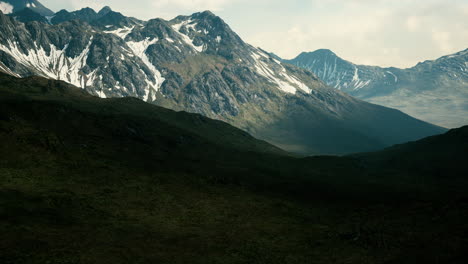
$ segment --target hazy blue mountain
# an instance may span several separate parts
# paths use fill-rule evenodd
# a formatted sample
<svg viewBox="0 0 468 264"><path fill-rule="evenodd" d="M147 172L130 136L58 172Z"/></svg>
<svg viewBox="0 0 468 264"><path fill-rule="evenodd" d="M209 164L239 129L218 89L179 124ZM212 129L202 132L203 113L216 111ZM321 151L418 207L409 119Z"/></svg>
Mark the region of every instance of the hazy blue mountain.
<svg viewBox="0 0 468 264"><path fill-rule="evenodd" d="M451 55L445 56L433 61L425 61L409 69L385 68L372 66L356 65L339 57L330 50L319 50L308 53L303 53L294 59L287 62L312 71L321 79L331 86L358 98L374 103L398 109L406 113L426 121L447 127L457 127L468 124L468 49Z"/></svg>
<svg viewBox="0 0 468 264"><path fill-rule="evenodd" d="M171 109L203 114L208 117L225 121L247 131L255 136L288 150L303 154L340 154L376 150L393 144L405 142L444 132L442 128L417 120L398 111L357 100L345 93L327 86L310 71L279 61L276 56L246 43L219 17L208 11L186 16L180 16L168 21L161 19L142 21L124 16L107 7L98 12L87 8L73 12L61 11L50 20L52 24L34 21L25 24L3 15L0 16L0 70L18 77L36 75L62 80L75 85L103 98L131 96Z"/></svg>

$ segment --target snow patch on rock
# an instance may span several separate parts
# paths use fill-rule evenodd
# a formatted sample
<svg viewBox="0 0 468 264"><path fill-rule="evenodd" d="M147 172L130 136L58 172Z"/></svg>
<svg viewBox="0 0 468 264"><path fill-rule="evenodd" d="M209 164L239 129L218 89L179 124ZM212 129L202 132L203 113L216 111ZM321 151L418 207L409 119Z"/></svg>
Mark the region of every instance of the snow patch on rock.
<svg viewBox="0 0 468 264"><path fill-rule="evenodd" d="M79 87L84 88L92 86L96 77L96 69L88 75L81 70L87 65L87 60L89 51L93 38L91 38L85 49L77 56L73 58L66 56L66 51L69 45L65 45L63 49L59 49L55 46L51 44L49 47L50 51L46 52L42 46L38 46L35 42L35 49L31 49L24 53L19 47L18 43L8 40L8 46L0 45L0 49L13 57L16 61L24 66L34 70L39 75L43 77L65 81Z"/></svg>
<svg viewBox="0 0 468 264"><path fill-rule="evenodd" d="M385 71L394 77L395 83L399 82L398 81L398 77L393 73L389 71Z"/></svg>
<svg viewBox="0 0 468 264"><path fill-rule="evenodd" d="M137 42L133 41L128 41L127 44L136 56L140 58L143 62L150 70L154 77L155 81L150 81L152 80L145 79L147 86L145 90L144 101L149 101L147 100L154 101L156 98L156 93L159 89L165 80L155 66L151 62L146 54L148 47L156 43L159 40L156 38L153 39L147 38L145 40Z"/></svg>
<svg viewBox="0 0 468 264"><path fill-rule="evenodd" d="M10 14L12 13L14 8L11 4L1 1L0 2L0 11L4 13L5 14Z"/></svg>
<svg viewBox="0 0 468 264"><path fill-rule="evenodd" d="M188 45L198 52L203 52L204 48L204 45L198 46L197 46L194 44L192 39L187 35L180 32L181 28L185 26L186 28L190 28L194 30L197 24L195 23L191 20L187 20L180 23L172 25L172 27L175 31L176 33L180 35L181 39Z"/></svg>
<svg viewBox="0 0 468 264"><path fill-rule="evenodd" d="M131 33L135 27L136 26L131 26L133 27L128 27L120 28L115 30L109 31L104 31L104 33L111 34L113 34L119 37L120 38L124 39L128 36L127 35Z"/></svg>
<svg viewBox="0 0 468 264"><path fill-rule="evenodd" d="M251 55L255 63L254 67L256 72L278 86L278 88L284 92L294 94L297 92L297 88L307 93L311 93L311 89L305 84L299 80L296 76L290 75L287 71L281 64L274 60L270 61L270 56L259 50L252 53ZM275 66L280 68L280 73L276 74L272 71L271 66L266 62L277 64Z"/></svg>

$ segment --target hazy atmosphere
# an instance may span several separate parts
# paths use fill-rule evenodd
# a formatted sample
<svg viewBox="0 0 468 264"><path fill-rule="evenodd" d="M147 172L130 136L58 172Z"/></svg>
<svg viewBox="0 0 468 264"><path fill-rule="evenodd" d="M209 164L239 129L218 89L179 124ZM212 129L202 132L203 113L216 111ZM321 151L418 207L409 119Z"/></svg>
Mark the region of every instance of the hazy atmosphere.
<svg viewBox="0 0 468 264"><path fill-rule="evenodd" d="M421 61L433 59L465 49L468 42L468 1L464 0L345 0L295 0L291 1L267 0L139 0L130 5L127 0L44 0L43 3L55 11L65 8L71 10L88 6L98 9L106 5L126 15L147 19L158 17L169 19L181 14L188 14L204 10L211 10L221 17L248 42L273 52L284 58L291 59L303 51L311 51L321 48L331 49L340 56L355 63L381 66L410 67Z"/></svg>

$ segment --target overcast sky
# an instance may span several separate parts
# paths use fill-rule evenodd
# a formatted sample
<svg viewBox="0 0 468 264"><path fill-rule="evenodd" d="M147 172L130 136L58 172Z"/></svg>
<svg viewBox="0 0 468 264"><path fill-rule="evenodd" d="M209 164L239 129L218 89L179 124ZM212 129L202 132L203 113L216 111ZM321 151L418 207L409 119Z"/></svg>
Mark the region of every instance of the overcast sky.
<svg viewBox="0 0 468 264"><path fill-rule="evenodd" d="M220 16L246 41L254 45L275 53L284 58L292 58L304 51L311 51L321 48L329 48L343 58L358 64L403 67L413 67L417 62L436 58L468 48L468 0L132 0L39 0L45 5L55 11L62 9L73 10L88 6L97 9L106 5L126 15L144 19L160 17L170 19L178 15L185 15L204 10L210 10Z"/></svg>

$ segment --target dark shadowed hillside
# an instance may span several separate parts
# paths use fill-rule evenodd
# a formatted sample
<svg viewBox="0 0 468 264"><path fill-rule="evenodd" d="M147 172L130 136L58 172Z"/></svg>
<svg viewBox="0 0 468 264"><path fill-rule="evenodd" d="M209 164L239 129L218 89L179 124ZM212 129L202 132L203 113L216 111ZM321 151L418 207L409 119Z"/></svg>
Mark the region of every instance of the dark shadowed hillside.
<svg viewBox="0 0 468 264"><path fill-rule="evenodd" d="M468 206L466 192L466 128L451 131L445 135L391 148L383 152L353 157L316 157L301 159L290 157L286 153L220 121L215 121L193 114L171 111L130 98L118 99L99 99L65 83L36 77L23 79L0 74L0 234L0 263L285 263L375 263L465 263ZM457 179L457 185L430 179ZM430 161L424 167L419 155L424 155ZM425 169L412 169L411 164ZM434 172L448 171L446 175Z"/></svg>

